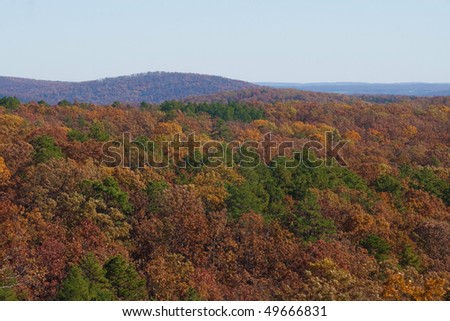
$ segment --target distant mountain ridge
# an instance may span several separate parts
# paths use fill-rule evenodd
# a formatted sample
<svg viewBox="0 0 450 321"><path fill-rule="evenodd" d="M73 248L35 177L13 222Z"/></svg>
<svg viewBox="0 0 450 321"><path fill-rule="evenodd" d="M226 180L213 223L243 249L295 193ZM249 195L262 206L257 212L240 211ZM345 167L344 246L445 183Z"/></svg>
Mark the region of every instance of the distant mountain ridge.
<svg viewBox="0 0 450 321"><path fill-rule="evenodd" d="M334 93L352 95L392 95L415 96L446 96L450 95L450 83L417 83L413 82L409 83L374 83L352 82L320 83L286 83L264 82L257 83L255 84L277 88L290 88L308 91L328 93Z"/></svg>
<svg viewBox="0 0 450 321"><path fill-rule="evenodd" d="M0 96L15 96L23 101L33 101L44 100L50 104L54 104L62 100L77 101L101 104L109 104L115 101L135 103L144 101L157 103L167 100L185 98L191 96L212 94L221 92L255 88L257 85L242 81L222 77L189 73L161 72L149 72L140 74L80 82L52 81L10 77L0 77Z"/></svg>
<svg viewBox="0 0 450 321"><path fill-rule="evenodd" d="M283 83L267 82L253 83L216 76L191 73L165 72L149 72L138 74L80 82L52 81L0 76L0 97L7 96L15 96L25 102L43 100L53 105L62 100L77 101L98 104L110 104L116 101L127 103L139 103L143 101L151 103L159 103L166 100L186 100L191 98L195 101L196 97L223 98L231 99L227 93L236 92L230 96L250 95L247 99L251 100L252 91L259 92L262 88L293 89L306 91L302 93L296 92L287 92L291 98L301 99L328 100L333 98L314 96L305 92L363 96L368 94L367 100L388 102L398 96L418 97L423 96L450 96L450 83L397 83L393 84L375 83L342 82L332 83ZM281 94L276 92L269 92L274 97ZM338 99L335 95L333 99Z"/></svg>

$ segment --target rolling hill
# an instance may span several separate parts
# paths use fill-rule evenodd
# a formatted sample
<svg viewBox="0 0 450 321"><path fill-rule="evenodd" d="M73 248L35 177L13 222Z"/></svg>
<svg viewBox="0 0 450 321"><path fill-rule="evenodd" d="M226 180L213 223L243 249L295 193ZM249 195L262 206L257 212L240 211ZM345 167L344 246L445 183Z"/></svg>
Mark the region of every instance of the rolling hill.
<svg viewBox="0 0 450 321"><path fill-rule="evenodd" d="M167 100L184 98L189 96L211 94L220 92L253 88L258 86L242 81L234 80L217 76L213 76L189 73L149 72L134 75L80 82L49 81L10 77L0 77L0 96L15 96L23 101L33 101L44 100L50 104L54 104L64 99L71 101L75 100L99 104L109 104L115 101L138 103L142 101L155 103Z"/></svg>

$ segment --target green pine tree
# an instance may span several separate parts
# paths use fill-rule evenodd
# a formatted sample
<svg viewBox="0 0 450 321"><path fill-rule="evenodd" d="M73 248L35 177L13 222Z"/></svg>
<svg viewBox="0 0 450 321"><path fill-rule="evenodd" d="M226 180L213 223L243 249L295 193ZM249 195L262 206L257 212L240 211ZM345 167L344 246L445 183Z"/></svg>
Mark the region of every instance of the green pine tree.
<svg viewBox="0 0 450 321"><path fill-rule="evenodd" d="M307 241L313 242L319 239L327 238L326 236L334 234L336 231L336 227L333 221L322 216L316 194L310 190L307 190L303 199L299 201L298 206L297 220L294 225L294 233L302 237Z"/></svg>
<svg viewBox="0 0 450 321"><path fill-rule="evenodd" d="M97 301L113 300L114 296L111 285L108 280L105 276L105 271L99 263L93 254L89 254L81 261L80 266L85 276L89 283L90 300Z"/></svg>
<svg viewBox="0 0 450 321"><path fill-rule="evenodd" d="M53 158L59 158L63 157L63 153L59 146L55 142L53 137L46 135L41 135L43 136L38 136L33 139L31 143L35 150L34 160L38 163L44 163L48 161Z"/></svg>
<svg viewBox="0 0 450 321"><path fill-rule="evenodd" d="M146 282L144 278L139 275L134 266L129 263L121 256L114 256L107 261L105 265L106 277L110 282L114 290L117 297L121 300L144 300L148 299L146 288Z"/></svg>
<svg viewBox="0 0 450 321"><path fill-rule="evenodd" d="M80 267L73 265L70 269L57 295L57 300L72 301L85 301L90 300L89 286L89 282L84 275L84 274Z"/></svg>

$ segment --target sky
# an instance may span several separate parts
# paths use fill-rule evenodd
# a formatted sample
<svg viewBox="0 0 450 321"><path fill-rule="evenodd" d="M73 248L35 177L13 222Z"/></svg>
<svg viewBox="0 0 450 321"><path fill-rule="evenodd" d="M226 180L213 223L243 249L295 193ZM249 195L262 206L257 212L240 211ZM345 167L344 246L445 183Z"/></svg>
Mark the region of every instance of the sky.
<svg viewBox="0 0 450 321"><path fill-rule="evenodd" d="M0 0L0 75L51 80L79 81L154 71L191 72L216 75L255 82L321 82L354 81L391 83L396 82L450 82L450 0L220 0L78 0L74 1L54 0Z"/></svg>

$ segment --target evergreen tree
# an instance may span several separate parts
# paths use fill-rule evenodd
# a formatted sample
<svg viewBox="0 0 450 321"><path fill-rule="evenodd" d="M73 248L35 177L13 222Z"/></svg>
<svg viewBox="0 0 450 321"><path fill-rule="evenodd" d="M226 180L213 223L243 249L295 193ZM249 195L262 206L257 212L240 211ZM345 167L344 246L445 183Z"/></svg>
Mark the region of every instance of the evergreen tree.
<svg viewBox="0 0 450 321"><path fill-rule="evenodd" d="M2 97L4 98L0 98L0 106L3 106L10 110L15 110L19 108L20 104L20 100L15 97Z"/></svg>
<svg viewBox="0 0 450 321"><path fill-rule="evenodd" d="M67 99L66 101L65 99L60 101L56 104L59 106L63 107L67 107L72 106L72 102L71 104Z"/></svg>
<svg viewBox="0 0 450 321"><path fill-rule="evenodd" d="M121 300L145 300L148 298L146 290L146 283L144 278L140 276L134 267L130 264L121 256L114 256L106 262L105 267L106 273L106 277L110 282L117 297Z"/></svg>
<svg viewBox="0 0 450 321"><path fill-rule="evenodd" d="M57 300L72 301L85 301L90 300L89 286L89 282L84 275L80 267L73 265L70 269L57 295Z"/></svg>
<svg viewBox="0 0 450 321"><path fill-rule="evenodd" d="M105 275L105 271L99 263L93 254L88 254L80 263L79 265L75 265L71 267L65 279L57 296L57 298L61 300L80 301L99 301L114 300L115 297L111 289L111 285Z"/></svg>
<svg viewBox="0 0 450 321"><path fill-rule="evenodd" d="M93 254L89 254L81 261L80 266L84 274L89 283L90 300L96 301L113 300L114 296L111 287L111 285L108 280L105 276L105 271L99 263Z"/></svg>
<svg viewBox="0 0 450 321"><path fill-rule="evenodd" d="M48 161L53 158L60 158L63 156L63 152L61 151L60 147L55 144L53 137L46 135L41 135L43 136L38 136L34 138L31 142L35 150L34 160L38 163L44 163Z"/></svg>
<svg viewBox="0 0 450 321"><path fill-rule="evenodd" d="M99 141L106 141L109 139L109 135L105 127L104 123L98 121L94 121L90 127L89 132L89 138Z"/></svg>
<svg viewBox="0 0 450 321"><path fill-rule="evenodd" d="M372 234L370 235L369 235L360 242L360 245L366 249L370 255L372 255L379 261L381 261L386 260L391 250L389 245L385 239L380 236Z"/></svg>
<svg viewBox="0 0 450 321"><path fill-rule="evenodd" d="M132 205L129 201L128 194L122 191L118 183L114 178L109 176L102 181L98 181L84 180L82 183L83 194L89 197L91 197L104 200L108 206L117 208L121 210L125 213L130 213L132 210Z"/></svg>
<svg viewBox="0 0 450 321"><path fill-rule="evenodd" d="M399 261L400 265L405 268L409 266L413 266L416 270L420 270L421 266L421 261L419 256L417 255L412 246L408 245L406 245L403 250L400 256Z"/></svg>
<svg viewBox="0 0 450 321"><path fill-rule="evenodd" d="M333 235L336 231L336 227L333 221L323 217L320 211L320 207L318 203L316 194L309 189L305 194L304 198L299 202L298 207L297 220L294 224L295 229L292 231L302 237L307 241L313 242L319 239L322 239L328 235Z"/></svg>

